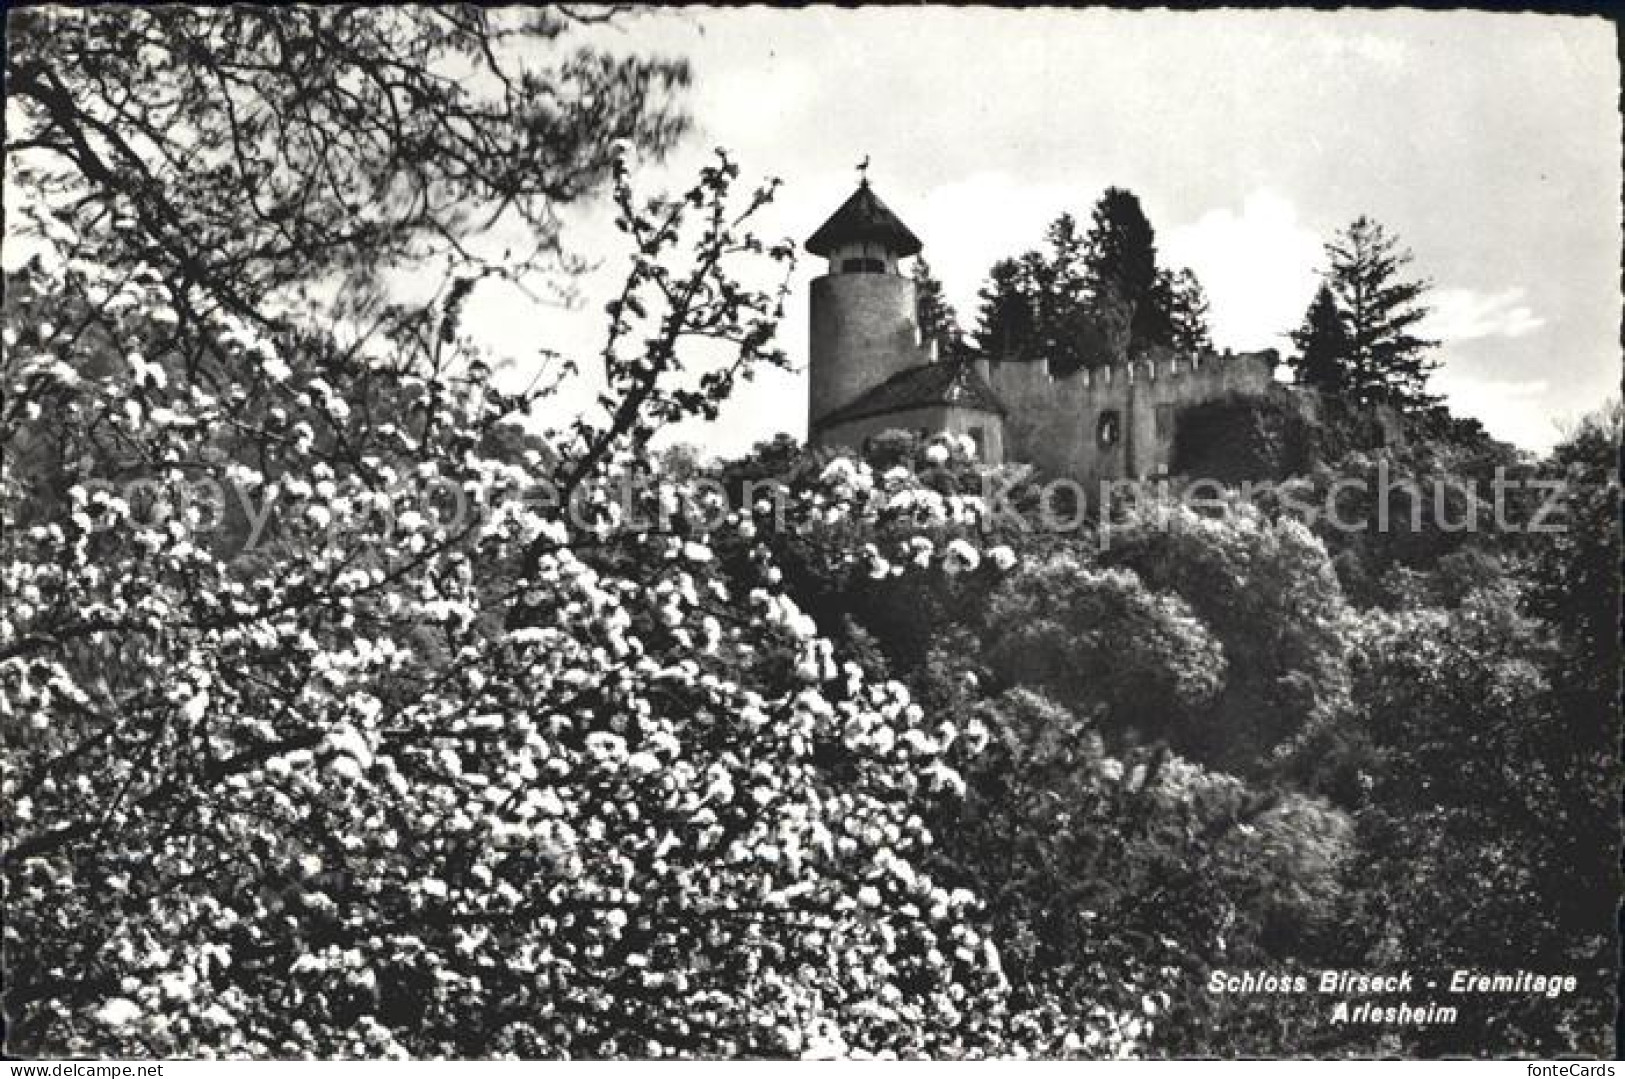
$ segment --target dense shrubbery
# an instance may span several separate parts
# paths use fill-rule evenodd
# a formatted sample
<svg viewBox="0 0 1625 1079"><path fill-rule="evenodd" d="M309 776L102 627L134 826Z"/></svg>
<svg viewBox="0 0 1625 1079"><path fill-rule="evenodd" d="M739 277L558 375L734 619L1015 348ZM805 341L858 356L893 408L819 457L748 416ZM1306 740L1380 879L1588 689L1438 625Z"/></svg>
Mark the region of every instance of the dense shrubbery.
<svg viewBox="0 0 1625 1079"><path fill-rule="evenodd" d="M1021 1003L1060 1017L1109 1001L1129 1013L1138 997L1150 1053L1438 1053L1599 1051L1610 997L1612 702L1618 647L1609 633L1614 560L1611 428L1588 425L1539 469L1573 477L1568 513L1580 529L1554 542L1492 526L1467 535L1437 529L1427 507L1415 536L1339 532L1336 558L1316 531L1284 514L1277 492L1204 509L1144 500L1080 535L1003 535L1020 564L1008 575L887 579L813 574L822 609L948 721L988 732L989 747L965 767L966 796L933 815L940 871L982 895ZM1539 969L1580 974L1582 992L1561 1000L1485 1002L1457 1025L1419 1033L1328 1028L1319 1004L1217 997L1202 990L1207 972L1217 968ZM1417 480L1446 479L1470 495L1498 467L1535 470L1503 449L1474 438L1354 452L1296 482L1307 489L1390 464ZM887 467L931 463L901 434L875 444ZM972 490L979 466L950 454L945 489ZM1354 564L1375 595L1350 597L1343 584ZM864 469L818 450L820 470Z"/></svg>
<svg viewBox="0 0 1625 1079"><path fill-rule="evenodd" d="M1291 390L1279 384L1260 395L1229 395L1181 409L1173 448L1172 472L1233 484L1262 480L1280 480L1340 461L1357 451L1373 451L1404 441L1408 431L1424 439L1443 437L1440 429L1451 429L1435 412L1411 421L1388 408L1352 405L1337 396L1301 387Z"/></svg>
<svg viewBox="0 0 1625 1079"><path fill-rule="evenodd" d="M49 164L17 163L28 257L7 262L0 710L6 745L6 1003L12 1052L75 1055L1070 1055L1599 1051L1605 1010L1611 897L1617 420L1582 430L1537 469L1575 482L1562 536L1319 534L1266 498L1213 512L1148 501L1075 535L1031 534L981 503L985 480L1024 490L1019 470L984 470L954 438L884 437L864 457L777 441L715 467L649 445L669 425L717 413L737 380L772 364L783 293L741 283L790 255L747 231L771 187L742 197L725 155L676 198L639 199L611 134L658 153L683 125L656 103L683 69L558 51L570 14L302 9L286 27L303 48L277 52L258 12L34 13L14 27L12 87L19 125ZM558 384L505 393L462 330L461 308L483 278L524 268L481 263L459 243L478 209L515 211L544 251L557 246L555 204L607 181L632 257L602 353L602 406L562 429L529 431L522 418ZM1534 966L1584 974L1578 998L1486 1005L1456 1028L1382 1036L1326 1026L1320 1001L1213 996L1204 987L1214 969L1403 966ZM1402 446L1339 452L1299 481L1315 490L1379 464L1484 483L1503 454L1447 424ZM457 260L442 295L421 309L382 304L380 269L449 250ZM553 67L506 74L486 44L508 18ZM150 140L204 133L180 155L108 135L137 120ZM449 61L495 69L466 88L424 74ZM267 139L283 110L332 140ZM350 182L307 189L292 181L328 164ZM138 72L100 40L153 50Z"/></svg>
<svg viewBox="0 0 1625 1079"><path fill-rule="evenodd" d="M1266 396L1230 396L1180 409L1172 458L1172 470L1177 474L1192 474L1230 484L1249 479L1278 479L1304 472L1317 460L1317 428L1309 421L1298 398L1278 388Z"/></svg>

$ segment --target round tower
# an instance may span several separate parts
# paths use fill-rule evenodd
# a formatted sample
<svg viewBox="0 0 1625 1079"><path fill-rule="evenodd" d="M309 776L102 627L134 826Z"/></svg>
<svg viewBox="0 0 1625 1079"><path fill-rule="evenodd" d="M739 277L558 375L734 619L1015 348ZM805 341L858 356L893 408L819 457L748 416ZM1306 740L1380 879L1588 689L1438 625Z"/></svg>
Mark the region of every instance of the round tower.
<svg viewBox="0 0 1625 1079"><path fill-rule="evenodd" d="M899 372L929 359L921 345L913 280L901 274L898 262L921 251L921 242L874 194L865 177L853 195L805 242L808 252L828 259L827 272L811 283L808 422L809 439L816 439L818 420Z"/></svg>

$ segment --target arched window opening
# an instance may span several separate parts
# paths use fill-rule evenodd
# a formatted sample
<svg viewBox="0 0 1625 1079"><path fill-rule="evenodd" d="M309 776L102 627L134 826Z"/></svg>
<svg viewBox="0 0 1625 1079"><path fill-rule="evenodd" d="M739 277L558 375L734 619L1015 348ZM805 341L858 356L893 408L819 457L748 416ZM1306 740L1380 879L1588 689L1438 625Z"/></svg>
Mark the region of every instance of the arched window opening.
<svg viewBox="0 0 1625 1079"><path fill-rule="evenodd" d="M1097 444L1103 448L1115 447L1120 439L1120 420L1119 413L1114 410L1107 410L1100 415L1096 428L1096 436Z"/></svg>

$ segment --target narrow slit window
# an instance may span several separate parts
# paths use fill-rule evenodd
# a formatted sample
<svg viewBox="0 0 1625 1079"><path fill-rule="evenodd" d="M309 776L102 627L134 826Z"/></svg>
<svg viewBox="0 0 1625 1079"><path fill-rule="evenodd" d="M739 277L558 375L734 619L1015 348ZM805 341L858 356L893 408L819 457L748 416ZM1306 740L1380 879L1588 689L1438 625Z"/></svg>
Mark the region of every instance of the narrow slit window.
<svg viewBox="0 0 1625 1079"><path fill-rule="evenodd" d="M1119 413L1113 409L1102 413L1097 421L1096 430L1096 436L1097 444L1104 448L1112 447L1118 444L1121 434Z"/></svg>

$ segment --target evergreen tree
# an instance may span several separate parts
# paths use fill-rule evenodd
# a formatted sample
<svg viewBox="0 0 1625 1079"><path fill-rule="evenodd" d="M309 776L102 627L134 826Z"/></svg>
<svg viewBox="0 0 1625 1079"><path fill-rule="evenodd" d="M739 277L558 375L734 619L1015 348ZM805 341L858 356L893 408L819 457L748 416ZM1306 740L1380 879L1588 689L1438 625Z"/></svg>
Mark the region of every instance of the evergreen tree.
<svg viewBox="0 0 1625 1079"><path fill-rule="evenodd" d="M1057 314L1073 308L1088 308L1091 294L1087 262L1088 238L1080 232L1075 218L1070 213L1062 213L1047 227L1049 292L1051 303Z"/></svg>
<svg viewBox="0 0 1625 1079"><path fill-rule="evenodd" d="M1159 271L1158 280L1159 290L1167 305L1171 332L1169 344L1182 354L1198 353L1210 350L1212 345L1208 322L1209 302L1199 279L1190 268L1183 268L1176 272Z"/></svg>
<svg viewBox="0 0 1625 1079"><path fill-rule="evenodd" d="M1308 309L1301 327L1291 335L1298 352L1289 361L1297 383L1330 393L1340 393L1344 390L1343 376L1350 359L1350 339L1330 286L1322 283Z"/></svg>
<svg viewBox="0 0 1625 1079"><path fill-rule="evenodd" d="M988 281L979 292L978 322L973 336L975 346L982 355L1004 362L1023 362L1036 359L1036 298L1030 263L1020 259L1002 259L991 268Z"/></svg>
<svg viewBox="0 0 1625 1079"><path fill-rule="evenodd" d="M1116 286L1122 299L1133 306L1131 344L1135 348L1171 343L1172 335L1167 296L1159 290L1154 231L1136 196L1125 188L1109 187L1093 209L1092 226L1087 237L1083 259L1091 291L1097 294L1109 284Z"/></svg>
<svg viewBox="0 0 1625 1079"><path fill-rule="evenodd" d="M921 257L916 259L912 274L916 291L916 314L923 341L936 341L940 357L945 359L957 355L964 348L963 333L959 326L957 313L947 300L942 283L935 277L927 261Z"/></svg>
<svg viewBox="0 0 1625 1079"><path fill-rule="evenodd" d="M1133 193L1111 187L1096 205L1090 230L1082 233L1075 218L1063 213L1046 228L1044 247L995 264L981 297L975 343L984 354L1012 362L1046 361L1056 376L1106 364L1113 358L1153 346L1172 346L1188 352L1211 347L1206 323L1207 299L1192 271L1159 271L1156 265L1154 234Z"/></svg>
<svg viewBox="0 0 1625 1079"><path fill-rule="evenodd" d="M1112 353L1106 326L1121 308L1117 291L1099 292L1091 286L1086 262L1087 238L1080 233L1075 218L1063 213L1046 228L1044 249L1029 250L1018 258L1002 260L992 268L988 283L982 290L975 345L983 354L1009 362L1045 361L1056 376L1106 363Z"/></svg>
<svg viewBox="0 0 1625 1079"><path fill-rule="evenodd" d="M1406 279L1402 273L1414 257L1381 224L1361 215L1325 247L1331 263L1326 276L1349 337L1346 362L1341 365L1342 390L1351 400L1385 402L1407 410L1425 409L1438 399L1425 393L1427 377L1438 364L1428 354L1438 343L1418 336L1415 331L1429 312L1422 299L1431 283L1423 279Z"/></svg>

